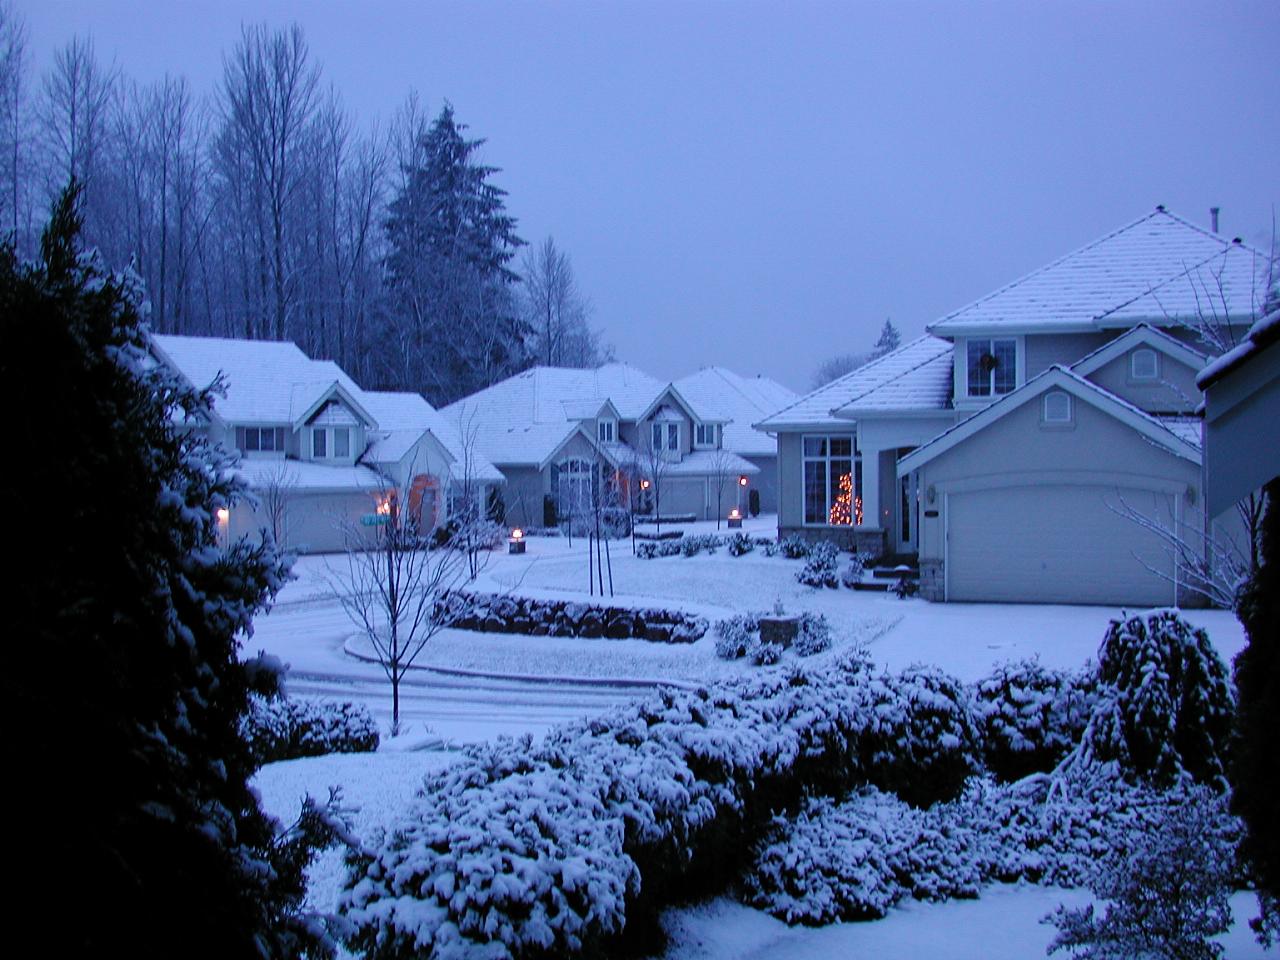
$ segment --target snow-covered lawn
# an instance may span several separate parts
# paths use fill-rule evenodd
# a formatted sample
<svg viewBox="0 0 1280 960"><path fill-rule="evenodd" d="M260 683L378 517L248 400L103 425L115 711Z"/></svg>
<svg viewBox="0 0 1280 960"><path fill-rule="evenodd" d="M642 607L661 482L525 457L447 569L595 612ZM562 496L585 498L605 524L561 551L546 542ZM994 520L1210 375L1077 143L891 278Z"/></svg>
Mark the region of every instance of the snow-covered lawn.
<svg viewBox="0 0 1280 960"><path fill-rule="evenodd" d="M403 691L407 736L372 755L341 755L269 765L255 781L270 813L291 819L304 792L324 797L330 785L342 786L360 837L372 837L416 791L424 773L456 759L450 751L413 748L438 741L469 742L505 734L540 733L565 720L602 711L663 682L703 683L754 668L715 658L713 633L688 646L639 641L512 636L449 630L435 637ZM825 613L838 642L830 657L858 642L867 643L874 661L894 671L913 663L932 663L968 682L984 675L997 663L1035 655L1050 667L1076 667L1094 655L1116 608L977 604L934 604L882 594L803 587L794 578L803 563L755 552L736 558L725 553L646 560L632 557L629 541L612 544L613 604L675 607L715 619L781 603L787 611ZM789 928L765 914L724 900L667 914L672 958L769 957L929 956L933 960L1041 956L1054 931L1037 921L1060 902L1079 903L1081 893L1035 887L992 887L977 902L903 905L883 921L809 929ZM362 701L387 725L390 690L378 666L359 657L365 649L327 585L327 572L342 573L342 557L305 557L272 613L259 618L247 650L272 653L293 666L287 685L292 694ZM523 558L495 552L475 589L588 600L586 545L581 539L531 538ZM1204 628L1228 661L1245 643L1235 616L1225 611L1187 611L1187 619ZM329 852L311 871L310 900L318 909L333 909L341 878L341 857ZM1240 921L1227 939L1227 956L1236 960L1264 956ZM1236 897L1237 916L1251 915L1252 899ZM767 536L772 517L747 523Z"/></svg>

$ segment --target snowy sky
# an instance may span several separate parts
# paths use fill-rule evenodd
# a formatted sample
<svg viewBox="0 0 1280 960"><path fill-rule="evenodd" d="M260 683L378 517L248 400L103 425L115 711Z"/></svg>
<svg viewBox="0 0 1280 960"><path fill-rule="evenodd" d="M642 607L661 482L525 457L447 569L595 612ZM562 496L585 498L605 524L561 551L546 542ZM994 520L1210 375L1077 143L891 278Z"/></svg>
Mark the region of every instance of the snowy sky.
<svg viewBox="0 0 1280 960"><path fill-rule="evenodd" d="M739 2L549 3L231 0L17 0L38 70L72 34L93 36L99 55L144 82L168 72L186 74L198 90L211 92L242 22L301 23L316 61L362 121L386 120L412 87L435 109L445 97L486 146L526 240L553 235L571 256L601 326L621 357L662 378L715 362L807 390L812 369L831 353L868 349L886 316L912 337L934 318L1160 204L1206 226L1209 206L1222 206L1222 231L1266 246L1280 199L1280 3L1258 2L894 3Z"/></svg>

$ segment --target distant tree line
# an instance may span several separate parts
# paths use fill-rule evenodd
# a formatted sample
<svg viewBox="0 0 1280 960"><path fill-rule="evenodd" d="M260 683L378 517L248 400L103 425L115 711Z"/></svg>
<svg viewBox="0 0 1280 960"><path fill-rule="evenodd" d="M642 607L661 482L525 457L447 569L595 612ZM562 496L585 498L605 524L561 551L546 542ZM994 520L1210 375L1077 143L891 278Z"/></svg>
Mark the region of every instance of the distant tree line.
<svg viewBox="0 0 1280 960"><path fill-rule="evenodd" d="M878 338L871 351L864 353L847 353L834 356L821 363L815 371L812 380L812 388L817 389L897 349L901 343L900 333L890 319L886 319Z"/></svg>
<svg viewBox="0 0 1280 960"><path fill-rule="evenodd" d="M441 405L536 363L592 367L610 356L590 324L590 304L577 288L569 258L549 237L516 260L522 241L494 174L477 156L483 139L469 139L447 102L433 117L411 93L385 128L360 123L325 80L300 28L244 27L214 91L195 91L186 78L169 76L145 86L98 59L91 39L75 38L58 50L44 75L33 76L24 24L8 3L0 4L0 228L22 258L33 259L51 203L73 177L80 186L84 239L112 269L132 268L148 292L151 328L164 333L293 340L314 358L332 359L367 387L418 391Z"/></svg>

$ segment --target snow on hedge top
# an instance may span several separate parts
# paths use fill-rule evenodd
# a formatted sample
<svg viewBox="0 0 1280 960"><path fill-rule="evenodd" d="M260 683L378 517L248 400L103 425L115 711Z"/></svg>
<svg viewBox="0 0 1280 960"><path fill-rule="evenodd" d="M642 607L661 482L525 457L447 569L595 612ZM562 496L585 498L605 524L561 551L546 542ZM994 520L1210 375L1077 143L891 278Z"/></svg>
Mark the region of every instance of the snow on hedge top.
<svg viewBox="0 0 1280 960"><path fill-rule="evenodd" d="M771 456L776 454L776 442L766 434L754 428L753 424L773 412L798 400L798 395L775 381L763 376L743 377L723 367L710 366L675 381L675 389L703 415L723 422L723 448L741 456Z"/></svg>
<svg viewBox="0 0 1280 960"><path fill-rule="evenodd" d="M1010 331L1085 331L1133 325L1141 321L1164 325L1193 321L1209 301L1232 318L1252 315L1257 273L1266 256L1237 241L1222 238L1158 207L1155 211L1026 275L927 326L929 332L944 336Z"/></svg>
<svg viewBox="0 0 1280 960"><path fill-rule="evenodd" d="M833 417L833 411L947 410L952 394L952 343L926 334L812 392L757 424L761 430L773 430L817 424L839 424L852 428L850 421Z"/></svg>

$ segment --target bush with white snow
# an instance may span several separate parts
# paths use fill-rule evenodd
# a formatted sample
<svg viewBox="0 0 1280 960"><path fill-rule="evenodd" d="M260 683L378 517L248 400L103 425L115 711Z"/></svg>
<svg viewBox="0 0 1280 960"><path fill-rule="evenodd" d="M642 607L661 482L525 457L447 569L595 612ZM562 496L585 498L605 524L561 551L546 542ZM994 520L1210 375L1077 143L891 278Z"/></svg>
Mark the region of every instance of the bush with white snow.
<svg viewBox="0 0 1280 960"><path fill-rule="evenodd" d="M241 721L241 730L258 762L265 763L338 753L370 752L377 749L380 739L376 722L364 705L348 702L311 701L279 695L271 697L252 694L249 699L249 708Z"/></svg>

